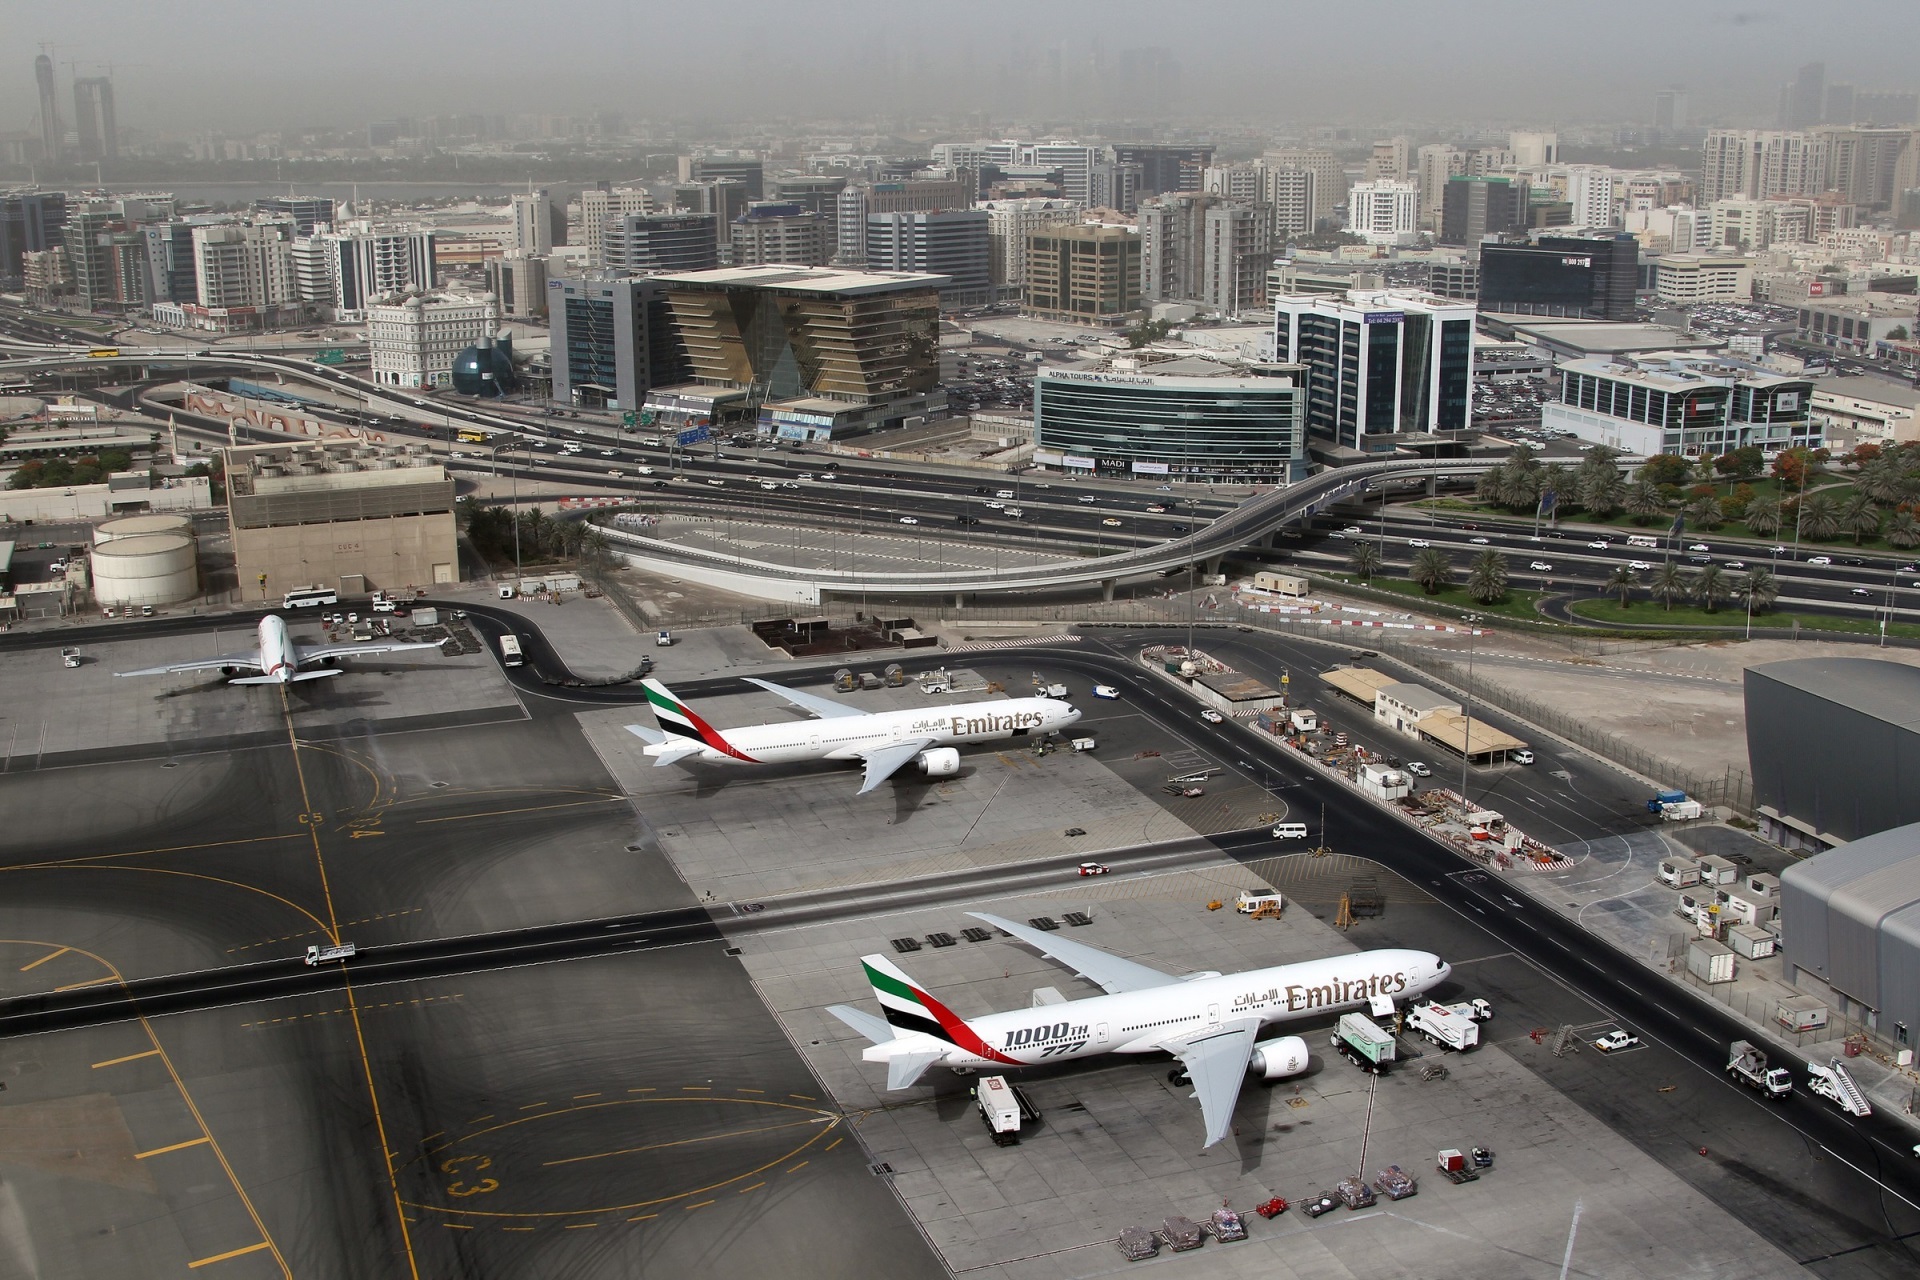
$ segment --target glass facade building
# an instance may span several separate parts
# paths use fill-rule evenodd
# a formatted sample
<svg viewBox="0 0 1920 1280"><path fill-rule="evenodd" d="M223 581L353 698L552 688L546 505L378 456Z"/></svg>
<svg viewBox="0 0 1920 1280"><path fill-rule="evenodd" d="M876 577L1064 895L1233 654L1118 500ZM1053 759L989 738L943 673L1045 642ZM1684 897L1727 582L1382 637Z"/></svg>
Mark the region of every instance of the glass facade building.
<svg viewBox="0 0 1920 1280"><path fill-rule="evenodd" d="M1323 441L1361 451L1375 451L1391 447L1387 437L1397 434L1469 429L1474 306L1425 294L1390 292L1352 292L1343 298L1324 295L1287 295L1275 301L1275 352L1279 359L1306 366L1306 430Z"/></svg>
<svg viewBox="0 0 1920 1280"><path fill-rule="evenodd" d="M1156 375L1152 373L1041 370L1034 380L1035 462L1067 471L1118 477L1150 477L1243 483L1291 481L1305 475L1305 394L1300 384L1300 370L1274 365L1213 376ZM1269 376L1238 376L1261 371Z"/></svg>
<svg viewBox="0 0 1920 1280"><path fill-rule="evenodd" d="M1543 405L1543 427L1571 431L1579 438L1640 456L1667 453L1709 458L1752 445L1770 451L1800 446L1820 447L1823 431L1810 415L1814 383L1730 358L1663 354L1563 362L1561 399Z"/></svg>
<svg viewBox="0 0 1920 1280"><path fill-rule="evenodd" d="M1638 241L1631 235L1587 237L1543 236L1533 245L1484 245L1480 257L1480 306L1492 312L1619 321L1632 321L1639 270Z"/></svg>

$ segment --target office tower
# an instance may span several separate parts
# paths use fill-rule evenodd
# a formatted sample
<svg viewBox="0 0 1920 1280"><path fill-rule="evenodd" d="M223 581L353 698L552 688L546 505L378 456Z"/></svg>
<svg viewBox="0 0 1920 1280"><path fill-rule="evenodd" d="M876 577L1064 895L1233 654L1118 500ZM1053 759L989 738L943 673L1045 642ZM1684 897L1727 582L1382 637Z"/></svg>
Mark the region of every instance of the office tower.
<svg viewBox="0 0 1920 1280"><path fill-rule="evenodd" d="M291 222L200 225L192 230L197 309L240 320L239 327L253 327L278 309L299 310L291 257ZM220 318L209 314L209 321Z"/></svg>
<svg viewBox="0 0 1920 1280"><path fill-rule="evenodd" d="M1480 251L1479 306L1483 311L1613 321L1631 321L1638 278L1639 243L1632 235L1620 234L1585 237L1541 236L1536 244L1485 244Z"/></svg>
<svg viewBox="0 0 1920 1280"><path fill-rule="evenodd" d="M1275 350L1278 361L1308 365L1307 427L1311 434L1336 445L1369 452L1392 448L1388 437L1397 433L1469 429L1474 306L1419 293L1353 290L1346 295L1286 295L1275 300Z"/></svg>
<svg viewBox="0 0 1920 1280"><path fill-rule="evenodd" d="M765 199L764 163L758 158L736 154L713 154L679 157L679 182L685 186L720 181L733 181L741 183L745 190L744 200L750 202Z"/></svg>
<svg viewBox="0 0 1920 1280"><path fill-rule="evenodd" d="M197 300L192 234L196 221L180 220L144 226L140 231L145 241L148 276L147 296L150 303L191 303Z"/></svg>
<svg viewBox="0 0 1920 1280"><path fill-rule="evenodd" d="M1599 166L1577 165L1566 168L1568 201L1571 206L1571 225L1578 227L1603 228L1617 225L1615 198L1615 176L1612 170Z"/></svg>
<svg viewBox="0 0 1920 1280"><path fill-rule="evenodd" d="M64 135L58 110L54 68L50 57L43 53L36 57L34 65L39 107L43 159L48 162L56 162L62 158Z"/></svg>
<svg viewBox="0 0 1920 1280"><path fill-rule="evenodd" d="M1375 141L1372 146L1372 152L1367 164L1366 176L1369 181L1385 180L1402 181L1410 179L1413 175L1410 170L1409 140L1404 137L1396 137L1389 139Z"/></svg>
<svg viewBox="0 0 1920 1280"><path fill-rule="evenodd" d="M1820 62L1809 62L1800 68L1794 81L1787 86L1783 96L1784 114L1779 123L1782 129L1789 130L1805 129L1823 122L1825 103L1825 65Z"/></svg>
<svg viewBox="0 0 1920 1280"><path fill-rule="evenodd" d="M1310 234L1314 231L1313 209L1315 197L1315 176L1309 171L1298 168L1272 168L1263 166L1265 182L1262 199L1270 207L1275 247L1289 239Z"/></svg>
<svg viewBox="0 0 1920 1280"><path fill-rule="evenodd" d="M867 217L871 213L880 213L970 209L974 198L962 181L934 180L849 183L836 197L837 244L833 261L843 265L860 265L865 262Z"/></svg>
<svg viewBox="0 0 1920 1280"><path fill-rule="evenodd" d="M1267 272L1273 262L1271 219L1267 206L1234 200L1211 205L1204 213L1201 273L1199 301L1228 315L1262 306L1266 300L1265 284Z"/></svg>
<svg viewBox="0 0 1920 1280"><path fill-rule="evenodd" d="M829 261L836 239L832 223L826 216L809 211L799 203L766 201L749 204L744 213L730 225L731 261L734 266L777 264L824 266Z"/></svg>
<svg viewBox="0 0 1920 1280"><path fill-rule="evenodd" d="M581 190L581 241L585 248L589 265L596 268L603 266L606 224L609 219L654 212L650 195L646 189L637 187L610 188L604 183Z"/></svg>
<svg viewBox="0 0 1920 1280"><path fill-rule="evenodd" d="M591 275L583 277L551 277L546 284L553 399L560 403L638 411L652 387L684 382L691 376L677 353L664 287L656 277L615 277Z"/></svg>
<svg viewBox="0 0 1920 1280"><path fill-rule="evenodd" d="M1137 165L1141 169L1136 198L1159 194L1200 191L1203 171L1212 164L1215 148L1210 145L1193 146L1158 144L1114 144L1106 148L1106 161L1119 165Z"/></svg>
<svg viewBox="0 0 1920 1280"><path fill-rule="evenodd" d="M1330 151L1314 148L1286 148L1267 151L1263 158L1270 167L1303 169L1313 174L1315 179L1313 217L1315 227L1333 216L1333 210L1347 199L1347 187L1344 168L1338 157Z"/></svg>
<svg viewBox="0 0 1920 1280"><path fill-rule="evenodd" d="M76 298L83 309L90 310L110 302L113 294L110 243L110 233L119 223L117 212L108 201L81 202L69 211L64 236L64 241Z"/></svg>
<svg viewBox="0 0 1920 1280"><path fill-rule="evenodd" d="M1429 144L1419 148L1416 153L1413 179L1418 189L1423 222L1433 224L1439 219L1444 208L1446 187L1451 178L1466 175L1468 171L1469 152L1446 144Z"/></svg>
<svg viewBox="0 0 1920 1280"><path fill-rule="evenodd" d="M629 275L705 270L718 266L717 219L713 213L677 213L631 214L606 221L603 248L607 272Z"/></svg>
<svg viewBox="0 0 1920 1280"><path fill-rule="evenodd" d="M1137 209L1144 180L1144 168L1136 163L1122 163L1109 160L1095 162L1090 171L1089 188L1089 207L1111 209L1124 213L1133 213Z"/></svg>
<svg viewBox="0 0 1920 1280"><path fill-rule="evenodd" d="M1382 179L1377 181L1356 184L1349 190L1349 231L1373 245L1403 245L1412 243L1418 229L1418 193L1414 183Z"/></svg>
<svg viewBox="0 0 1920 1280"><path fill-rule="evenodd" d="M549 255L556 242L554 232L555 204L545 190L514 193L511 198L512 232L509 248L537 255ZM558 242L565 243L563 233Z"/></svg>
<svg viewBox="0 0 1920 1280"><path fill-rule="evenodd" d="M1250 163L1240 163L1223 166L1211 166L1203 171L1201 188L1204 192L1247 201L1264 201L1264 174L1262 168Z"/></svg>
<svg viewBox="0 0 1920 1280"><path fill-rule="evenodd" d="M1655 96L1654 119L1655 130L1668 133L1687 128L1690 124L1688 91L1682 87L1676 86L1658 91Z"/></svg>
<svg viewBox="0 0 1920 1280"><path fill-rule="evenodd" d="M930 274L948 277L939 294L943 309L979 305L993 300L989 214L985 210L957 209L924 211L870 212L866 220L865 261L869 271Z"/></svg>
<svg viewBox="0 0 1920 1280"><path fill-rule="evenodd" d="M1000 295L1017 297L1027 281L1027 256L1029 237L1042 229L1079 222L1081 209L1071 201L1054 197L987 201L980 207L988 214L993 284Z"/></svg>
<svg viewBox="0 0 1920 1280"><path fill-rule="evenodd" d="M488 259L484 265L487 291L497 297L503 316L519 318L544 318L547 312L548 259L512 251L499 258Z"/></svg>
<svg viewBox="0 0 1920 1280"><path fill-rule="evenodd" d="M1087 224L1047 226L1029 233L1025 256L1025 282L1022 300L1026 310L1049 318L1099 325L1123 324L1127 314L1140 309L1141 236L1130 228Z"/></svg>
<svg viewBox="0 0 1920 1280"><path fill-rule="evenodd" d="M360 220L335 229L324 223L314 234L295 238L291 250L296 291L303 302L328 311L336 322L356 322L364 318L365 309L373 299L407 291L426 292L439 287L433 231L406 225L382 226Z"/></svg>
<svg viewBox="0 0 1920 1280"><path fill-rule="evenodd" d="M291 218L298 236L312 236L319 225L334 223L336 215L336 207L334 199L322 197L302 197L290 195L261 198L255 201L255 209L261 213Z"/></svg>
<svg viewBox="0 0 1920 1280"><path fill-rule="evenodd" d="M1761 198L1817 194L1826 187L1825 139L1817 133L1718 129L1709 131L1702 145L1700 178L1697 189L1697 202L1703 206L1734 195Z"/></svg>
<svg viewBox="0 0 1920 1280"><path fill-rule="evenodd" d="M1137 217L1142 237L1142 297L1148 302L1193 300L1199 296L1205 237L1205 213L1221 198L1197 193L1167 194L1140 202Z"/></svg>
<svg viewBox="0 0 1920 1280"><path fill-rule="evenodd" d="M79 159L88 162L117 159L117 131L112 82L107 76L74 79L75 119Z"/></svg>
<svg viewBox="0 0 1920 1280"><path fill-rule="evenodd" d="M66 193L17 190L0 193L0 281L12 284L22 277L22 258L25 253L45 251L62 246L68 213Z"/></svg>
<svg viewBox="0 0 1920 1280"><path fill-rule="evenodd" d="M788 174L766 179L767 199L799 204L809 212L823 215L832 220L836 215L837 196L846 187L848 180L844 175Z"/></svg>
<svg viewBox="0 0 1920 1280"><path fill-rule="evenodd" d="M1064 198L1084 207L1089 203L1091 169L1096 160L1103 158L1103 148L1067 141L1023 144L1020 159L1022 164L1043 170L1058 170L1061 174L1061 191Z"/></svg>
<svg viewBox="0 0 1920 1280"><path fill-rule="evenodd" d="M1033 382L1036 460L1074 472L1117 478L1271 484L1304 478L1307 472L1302 371L1264 364L1249 367L1195 356L1162 373L1163 365L1118 369L1039 369Z"/></svg>
<svg viewBox="0 0 1920 1280"><path fill-rule="evenodd" d="M1559 144L1557 132L1511 132L1509 136L1509 148L1514 154L1515 163L1522 168L1538 168L1559 164Z"/></svg>
<svg viewBox="0 0 1920 1280"><path fill-rule="evenodd" d="M1440 243L1471 246L1491 237L1496 237L1523 226L1528 189L1508 178L1461 176L1450 179L1445 185L1438 238Z"/></svg>

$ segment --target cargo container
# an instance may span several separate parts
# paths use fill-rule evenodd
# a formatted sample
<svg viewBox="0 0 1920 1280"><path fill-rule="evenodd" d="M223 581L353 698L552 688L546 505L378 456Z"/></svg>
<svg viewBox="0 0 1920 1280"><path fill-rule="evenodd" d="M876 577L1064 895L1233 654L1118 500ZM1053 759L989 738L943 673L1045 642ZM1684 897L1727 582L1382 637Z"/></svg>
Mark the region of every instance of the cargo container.
<svg viewBox="0 0 1920 1280"><path fill-rule="evenodd" d="M1415 1005L1408 1011L1404 1024L1407 1030L1422 1035L1432 1043L1457 1051L1465 1051L1479 1044L1479 1027L1473 1019L1445 1005L1428 1002Z"/></svg>
<svg viewBox="0 0 1920 1280"><path fill-rule="evenodd" d="M1310 708L1300 708L1290 711L1288 719L1293 729L1298 732L1315 732L1319 726L1317 712Z"/></svg>
<svg viewBox="0 0 1920 1280"><path fill-rule="evenodd" d="M1787 1029L1797 1032L1806 1032L1821 1029L1829 1025L1829 1008L1825 1001L1813 995L1796 995L1777 999L1774 1019Z"/></svg>
<svg viewBox="0 0 1920 1280"><path fill-rule="evenodd" d="M1260 571L1255 574L1253 584L1256 589L1291 597L1306 597L1310 591L1310 585L1308 579L1302 576Z"/></svg>
<svg viewBox="0 0 1920 1280"><path fill-rule="evenodd" d="M1678 889L1697 885L1700 881L1699 864L1694 858L1682 855L1672 855L1661 860L1658 869L1658 879L1669 887Z"/></svg>
<svg viewBox="0 0 1920 1280"><path fill-rule="evenodd" d="M1711 984L1731 982L1735 976L1735 953L1728 947L1710 938L1697 938L1689 943L1687 955L1688 972L1701 981Z"/></svg>
<svg viewBox="0 0 1920 1280"><path fill-rule="evenodd" d="M1723 887L1732 885L1738 882L1739 874L1737 865L1727 859L1714 855L1705 855L1697 860L1702 884L1715 887Z"/></svg>
<svg viewBox="0 0 1920 1280"><path fill-rule="evenodd" d="M1756 925L1741 924L1731 927L1727 932L1727 944L1737 955L1750 959L1758 959L1773 956L1777 948L1778 939L1773 933Z"/></svg>

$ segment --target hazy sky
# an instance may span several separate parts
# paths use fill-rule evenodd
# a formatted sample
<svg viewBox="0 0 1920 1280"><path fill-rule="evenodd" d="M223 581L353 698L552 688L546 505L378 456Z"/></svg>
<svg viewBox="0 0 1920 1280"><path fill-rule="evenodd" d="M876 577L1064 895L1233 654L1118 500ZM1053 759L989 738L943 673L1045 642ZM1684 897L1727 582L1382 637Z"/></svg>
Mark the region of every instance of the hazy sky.
<svg viewBox="0 0 1920 1280"><path fill-rule="evenodd" d="M55 45L63 116L71 121L68 59L86 76L113 66L120 123L169 130L220 128L235 134L299 124L354 124L399 113L615 110L649 116L823 115L937 109L987 110L998 121L1016 115L1113 113L1124 50L1160 45L1180 63L1176 112L1198 118L1225 114L1276 124L1424 119L1469 122L1650 119L1652 90L1677 80L1690 88L1696 118L1771 125L1778 87L1802 61L1824 59L1829 79L1869 88L1916 88L1914 0L1853 0L1830 9L1762 0L1622 0L1574 5L1563 0L950 0L550 0L327 0L314 4L242 0L5 0L0 46L0 130L33 128L37 108L31 62L43 42Z"/></svg>

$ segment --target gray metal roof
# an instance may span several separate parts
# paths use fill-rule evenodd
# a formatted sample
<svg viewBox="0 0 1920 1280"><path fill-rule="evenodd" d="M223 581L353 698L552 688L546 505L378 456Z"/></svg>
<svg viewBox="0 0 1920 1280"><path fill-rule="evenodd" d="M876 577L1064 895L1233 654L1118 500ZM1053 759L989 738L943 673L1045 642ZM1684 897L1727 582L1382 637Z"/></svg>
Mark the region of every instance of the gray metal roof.
<svg viewBox="0 0 1920 1280"><path fill-rule="evenodd" d="M1891 724L1920 730L1920 666L1876 659L1831 657L1785 660L1748 667L1748 674L1797 689Z"/></svg>

